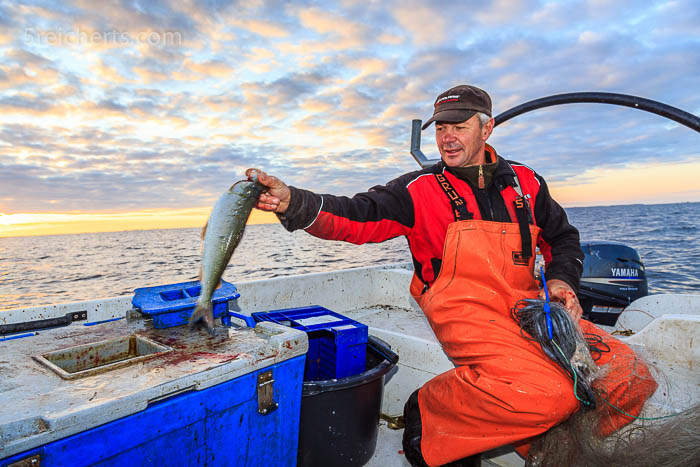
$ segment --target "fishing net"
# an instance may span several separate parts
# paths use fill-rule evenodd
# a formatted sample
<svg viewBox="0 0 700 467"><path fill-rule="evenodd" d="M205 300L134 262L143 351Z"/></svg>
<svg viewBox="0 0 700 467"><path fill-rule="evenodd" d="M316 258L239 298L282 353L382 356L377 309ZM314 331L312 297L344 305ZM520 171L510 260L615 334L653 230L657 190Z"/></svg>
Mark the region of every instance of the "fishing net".
<svg viewBox="0 0 700 467"><path fill-rule="evenodd" d="M572 379L575 394L582 407L595 410L579 410L567 420L532 441L526 465L530 467L570 466L574 467L593 466L621 467L626 466L657 467L700 466L700 404L682 412L653 417L641 417L638 410L630 412L624 401L646 400L656 388L656 381L664 379L657 369L645 362L630 348L606 335L606 340L599 334L583 332L572 320L559 303L550 303L551 339L543 300L521 300L511 309L512 317L519 323L523 337L539 344L546 355L562 367ZM661 390L665 395L672 383L665 380L665 386ZM582 321L584 329L596 329L591 325ZM650 368L654 369L654 378L650 373Z"/></svg>
<svg viewBox="0 0 700 467"><path fill-rule="evenodd" d="M559 365L569 374L573 381L575 394L577 398L585 408L595 409L596 403L591 384L598 370L591 355L599 355L603 352L609 352L609 348L598 335L590 334L584 335L571 319L563 306L557 302L549 303L550 313L545 312L545 301L536 299L524 299L517 302L511 311L513 319L519 324L522 336L526 339L539 343L544 353Z"/></svg>
<svg viewBox="0 0 700 467"><path fill-rule="evenodd" d="M595 429L600 414L596 411L578 411L565 422L553 428L532 442L527 460L526 467L590 467L594 466L617 467L679 467L700 466L700 406L696 406L662 420L636 422L621 430L605 437L598 436Z"/></svg>

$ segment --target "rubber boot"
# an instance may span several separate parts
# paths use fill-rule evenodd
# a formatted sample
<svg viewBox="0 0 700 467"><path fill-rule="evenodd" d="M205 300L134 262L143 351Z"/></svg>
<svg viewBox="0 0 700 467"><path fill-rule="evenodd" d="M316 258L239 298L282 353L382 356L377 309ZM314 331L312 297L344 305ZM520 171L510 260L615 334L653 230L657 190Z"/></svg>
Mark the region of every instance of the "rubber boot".
<svg viewBox="0 0 700 467"><path fill-rule="evenodd" d="M422 426L418 401L418 389L410 395L404 407L404 414L405 426L403 436L403 446L404 454L409 463L414 467L428 467L423 458L421 448Z"/></svg>
<svg viewBox="0 0 700 467"><path fill-rule="evenodd" d="M481 454L476 454L465 458L443 465L443 467L481 467Z"/></svg>
<svg viewBox="0 0 700 467"><path fill-rule="evenodd" d="M418 401L418 389L411 394L404 407L404 414L405 426L403 436L403 448L405 457L413 467L428 467L424 460L421 449L422 426ZM477 454L466 458L443 465L443 467L481 467L481 454Z"/></svg>

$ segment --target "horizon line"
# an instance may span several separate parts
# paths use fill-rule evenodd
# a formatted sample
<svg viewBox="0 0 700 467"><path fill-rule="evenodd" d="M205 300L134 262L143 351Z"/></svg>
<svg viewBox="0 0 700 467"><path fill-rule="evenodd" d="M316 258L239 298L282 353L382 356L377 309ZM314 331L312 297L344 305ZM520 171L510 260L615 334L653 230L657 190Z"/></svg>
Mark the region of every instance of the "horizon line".
<svg viewBox="0 0 700 467"><path fill-rule="evenodd" d="M123 228L100 230L86 229L85 231L56 233L35 233L12 235L4 235L0 230L0 239L7 238L42 237L52 236L71 235L97 234L104 233L139 232L167 230L194 229L203 228L207 219L199 225L190 225L163 227ZM679 201L656 203L625 203L621 204L587 205L562 206L565 210L572 209L607 208L625 206L655 206L677 204L695 204L700 203L700 201ZM255 209L245 225L267 225L280 223L274 213L262 211ZM55 214L62 215L65 213L35 213L34 215L40 215ZM5 215L14 215L12 214L0 213L0 219ZM67 221L62 224L70 224L72 221ZM94 213L91 215L106 215ZM114 215L119 215L119 213L111 213ZM35 224L33 223L28 223L23 225ZM17 214L28 214L26 213L14 213Z"/></svg>

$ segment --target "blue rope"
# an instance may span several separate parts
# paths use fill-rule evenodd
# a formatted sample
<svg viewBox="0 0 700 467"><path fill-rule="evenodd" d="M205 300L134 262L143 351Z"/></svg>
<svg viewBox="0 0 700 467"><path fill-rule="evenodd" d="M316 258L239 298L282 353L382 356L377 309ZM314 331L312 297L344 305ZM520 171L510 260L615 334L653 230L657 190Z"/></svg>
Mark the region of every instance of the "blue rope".
<svg viewBox="0 0 700 467"><path fill-rule="evenodd" d="M550 304L550 300L547 287L545 274L542 266L540 269L541 273L541 277L546 300L543 308L545 313L548 332L549 339L553 340L552 322L551 315Z"/></svg>

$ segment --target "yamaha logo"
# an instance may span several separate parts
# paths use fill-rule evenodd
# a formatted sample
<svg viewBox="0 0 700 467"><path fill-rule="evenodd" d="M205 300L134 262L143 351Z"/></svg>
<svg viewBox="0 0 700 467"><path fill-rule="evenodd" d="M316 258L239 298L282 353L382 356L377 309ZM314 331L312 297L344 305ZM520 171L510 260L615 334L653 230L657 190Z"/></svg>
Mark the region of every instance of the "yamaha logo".
<svg viewBox="0 0 700 467"><path fill-rule="evenodd" d="M639 277L639 272L637 269L631 268L611 268L611 273L613 277Z"/></svg>

